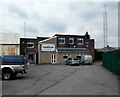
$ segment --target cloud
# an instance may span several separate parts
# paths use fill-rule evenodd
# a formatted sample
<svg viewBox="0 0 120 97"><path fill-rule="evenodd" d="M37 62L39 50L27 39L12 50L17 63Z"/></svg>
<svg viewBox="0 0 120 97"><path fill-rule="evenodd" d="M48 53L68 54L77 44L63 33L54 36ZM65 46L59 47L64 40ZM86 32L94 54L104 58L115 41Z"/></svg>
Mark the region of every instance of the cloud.
<svg viewBox="0 0 120 97"><path fill-rule="evenodd" d="M27 25L25 30L27 31L25 32L36 33L38 32L38 29L33 25Z"/></svg>
<svg viewBox="0 0 120 97"><path fill-rule="evenodd" d="M52 19L47 19L49 20L45 21L44 26L45 31L48 32L66 32L66 30L67 26L66 26L65 22L64 22L58 18L50 18Z"/></svg>
<svg viewBox="0 0 120 97"><path fill-rule="evenodd" d="M32 37L37 35L40 36L48 36L50 37L57 33L72 34L84 35L87 30L90 33L91 37L95 39L96 47L103 47L103 16L104 6L105 2L31 2L22 2L16 3L4 2L4 4L2 4L2 15L0 12L0 18L3 18L0 21L2 25L2 28L0 28L1 32L3 31L6 32L18 33L22 36L23 36L24 28L24 20L26 23L26 36ZM117 10L118 6L116 5L119 3L110 2L107 3L108 19L108 35L109 39L107 40L111 40L110 39L112 35L114 38L114 41L118 42L115 38L119 37L118 36L118 31L117 20L118 22ZM110 46L111 45L115 46L112 41L109 41Z"/></svg>
<svg viewBox="0 0 120 97"><path fill-rule="evenodd" d="M114 36L109 36L108 39L108 45L112 46L113 47L118 47L118 38Z"/></svg>
<svg viewBox="0 0 120 97"><path fill-rule="evenodd" d="M19 7L13 5L8 7L9 13L10 14L16 17L27 19L28 17L27 13L23 10L25 9L22 9Z"/></svg>

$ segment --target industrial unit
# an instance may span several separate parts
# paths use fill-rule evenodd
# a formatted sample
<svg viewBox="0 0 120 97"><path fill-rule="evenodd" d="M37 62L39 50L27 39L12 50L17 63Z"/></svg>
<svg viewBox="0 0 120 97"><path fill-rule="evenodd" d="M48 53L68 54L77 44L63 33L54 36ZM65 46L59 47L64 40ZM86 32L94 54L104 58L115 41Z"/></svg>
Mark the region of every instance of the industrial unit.
<svg viewBox="0 0 120 97"><path fill-rule="evenodd" d="M41 41L39 41L38 46L38 56L39 64L65 64L65 62L68 58L72 57L70 58L77 58L75 57L80 58L82 54L87 55L92 55L93 59L94 62L94 39L90 39L90 36L87 31L84 36L76 35L65 35L57 34L52 37L49 38Z"/></svg>
<svg viewBox="0 0 120 97"><path fill-rule="evenodd" d="M0 33L0 55L19 55L20 53L20 47L19 34L13 33Z"/></svg>

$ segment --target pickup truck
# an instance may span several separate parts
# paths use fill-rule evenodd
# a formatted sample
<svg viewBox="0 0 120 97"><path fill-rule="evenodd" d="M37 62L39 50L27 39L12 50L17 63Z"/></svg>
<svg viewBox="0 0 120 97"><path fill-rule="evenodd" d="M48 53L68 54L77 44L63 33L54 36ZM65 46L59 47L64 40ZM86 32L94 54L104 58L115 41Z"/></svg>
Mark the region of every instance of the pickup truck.
<svg viewBox="0 0 120 97"><path fill-rule="evenodd" d="M3 55L5 56L0 56L0 62L2 74L2 78L3 80L7 80L15 78L18 73L24 74L27 73L28 65L26 57L22 55Z"/></svg>

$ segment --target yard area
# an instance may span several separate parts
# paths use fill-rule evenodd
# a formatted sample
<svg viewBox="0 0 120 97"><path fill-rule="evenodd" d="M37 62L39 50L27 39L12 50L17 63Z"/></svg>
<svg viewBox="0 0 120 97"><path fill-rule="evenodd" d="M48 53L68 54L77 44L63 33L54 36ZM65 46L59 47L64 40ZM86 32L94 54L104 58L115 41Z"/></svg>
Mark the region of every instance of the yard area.
<svg viewBox="0 0 120 97"><path fill-rule="evenodd" d="M17 79L6 81L2 81L2 95L118 95L118 76L117 76L103 67L101 64L101 62L96 62L92 65L86 65L76 66L58 65L50 65L52 64L44 65L30 65L29 67L28 74L24 75L19 75L15 78Z"/></svg>

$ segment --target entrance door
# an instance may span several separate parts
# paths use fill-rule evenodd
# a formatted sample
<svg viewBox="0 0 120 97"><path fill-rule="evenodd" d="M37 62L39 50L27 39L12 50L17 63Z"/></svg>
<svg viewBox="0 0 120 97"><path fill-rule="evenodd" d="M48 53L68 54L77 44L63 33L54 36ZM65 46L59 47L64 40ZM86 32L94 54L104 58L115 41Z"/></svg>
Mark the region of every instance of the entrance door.
<svg viewBox="0 0 120 97"><path fill-rule="evenodd" d="M28 60L30 64L33 64L33 55L28 55Z"/></svg>
<svg viewBox="0 0 120 97"><path fill-rule="evenodd" d="M52 54L51 57L51 63L54 64L56 63L56 55Z"/></svg>

